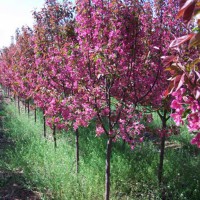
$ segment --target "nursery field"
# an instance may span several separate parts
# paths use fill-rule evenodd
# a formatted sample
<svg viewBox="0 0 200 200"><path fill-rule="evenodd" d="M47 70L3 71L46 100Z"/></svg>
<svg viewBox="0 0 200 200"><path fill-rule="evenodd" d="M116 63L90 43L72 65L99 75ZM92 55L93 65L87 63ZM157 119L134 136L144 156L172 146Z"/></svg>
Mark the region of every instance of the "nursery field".
<svg viewBox="0 0 200 200"><path fill-rule="evenodd" d="M73 132L61 132L57 133L57 147L55 150L52 134L52 130L48 129L46 138L43 137L43 131L42 114L38 111L38 119L36 124L34 118L34 112L30 111L30 118L23 108L19 116L18 110L13 101L6 99L1 107L0 115L3 120L1 123L1 142L3 133L4 143L1 143L0 152L0 195L1 199L31 199L82 200L103 199L104 189L104 179L105 157L106 141L101 137L95 137L95 120L90 124L88 128L81 128L80 133L80 169L78 174L76 173L75 156L75 141ZM158 185L157 177L159 158L159 138L152 139L147 137L144 142L139 145L133 150L122 142L116 141L113 146L113 153L111 159L111 194L110 199L117 200L159 199L163 198ZM166 142L166 147L164 163L164 183L162 191L164 191L166 199L189 200L198 200L200 197L200 174L198 173L200 164L200 156L199 151L196 146L192 146L189 142L191 138L184 128L182 127L179 135L171 136ZM159 118L155 114L153 122L150 125L152 131L154 126L160 124Z"/></svg>
<svg viewBox="0 0 200 200"><path fill-rule="evenodd" d="M46 0L42 8L32 12L33 20L33 27L24 26L16 30L10 46L0 49L0 171L0 199L7 200L27 199L84 200L200 200L200 153L200 58L199 54L200 36L200 0L143 0L139 1L127 0L78 0L74 1L66 0Z"/></svg>

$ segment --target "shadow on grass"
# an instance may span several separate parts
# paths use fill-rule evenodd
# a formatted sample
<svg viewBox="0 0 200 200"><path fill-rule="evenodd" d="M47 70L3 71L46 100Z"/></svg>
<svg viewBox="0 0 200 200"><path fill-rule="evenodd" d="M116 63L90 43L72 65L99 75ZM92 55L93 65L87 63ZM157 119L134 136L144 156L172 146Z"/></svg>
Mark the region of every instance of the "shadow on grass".
<svg viewBox="0 0 200 200"><path fill-rule="evenodd" d="M40 194L32 189L28 189L26 186L26 181L24 177L23 176L23 171L19 169L17 169L9 170L7 166L9 165L10 161L10 159L6 156L6 152L8 151L14 153L15 146L13 142L4 136L2 130L0 132L0 199L5 200L10 200L14 199L23 200L28 199L33 200L37 200L41 199Z"/></svg>
<svg viewBox="0 0 200 200"><path fill-rule="evenodd" d="M0 108L1 112L0 121L0 199L3 200L17 200L15 199L22 200L27 200L25 199L34 200L39 200L41 199L41 195L33 189L29 189L26 185L26 181L23 175L23 171L19 169L14 169L12 170L8 169L9 163L11 162L9 158L7 157L7 153L5 152L15 153L15 146L14 142L9 139L4 133L3 123L4 117L2 113L3 113L3 109L2 102L0 102Z"/></svg>
<svg viewBox="0 0 200 200"><path fill-rule="evenodd" d="M24 186L25 185L25 181L23 177L23 171L19 170L12 171L8 171L4 169L3 169L1 170L0 171L0 199L5 200L10 200L14 199L23 200L29 199L30 200L40 200L41 198L39 193L33 190L29 189Z"/></svg>

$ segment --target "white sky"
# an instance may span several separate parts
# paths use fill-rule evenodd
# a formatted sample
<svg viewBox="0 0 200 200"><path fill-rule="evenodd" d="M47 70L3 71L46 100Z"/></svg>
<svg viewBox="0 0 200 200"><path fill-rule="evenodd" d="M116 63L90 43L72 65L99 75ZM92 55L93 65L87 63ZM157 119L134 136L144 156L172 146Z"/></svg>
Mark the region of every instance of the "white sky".
<svg viewBox="0 0 200 200"><path fill-rule="evenodd" d="M24 25L32 26L34 21L32 15L32 11L36 9L40 9L43 5L45 1L46 0L0 0L0 49L4 46L9 46L11 42L11 36L15 36L15 29L20 28Z"/></svg>

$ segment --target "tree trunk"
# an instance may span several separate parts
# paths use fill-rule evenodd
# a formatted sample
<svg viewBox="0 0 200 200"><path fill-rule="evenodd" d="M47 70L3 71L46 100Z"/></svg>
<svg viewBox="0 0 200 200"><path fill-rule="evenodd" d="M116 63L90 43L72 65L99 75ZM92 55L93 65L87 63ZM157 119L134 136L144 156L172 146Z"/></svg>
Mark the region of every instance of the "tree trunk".
<svg viewBox="0 0 200 200"><path fill-rule="evenodd" d="M54 145L55 151L57 147L56 134L56 127L57 126L53 125L53 133Z"/></svg>
<svg viewBox="0 0 200 200"><path fill-rule="evenodd" d="M160 148L160 158L158 170L158 180L159 186L161 190L162 194L162 200L165 200L166 199L165 192L163 185L163 165L164 161L165 147L166 135L164 135L166 134L162 135ZM164 112L163 117L160 113L159 115L162 121L162 129L166 129L167 125L167 120L168 120L167 116L167 112L165 109Z"/></svg>
<svg viewBox="0 0 200 200"><path fill-rule="evenodd" d="M18 111L20 115L20 99L18 95Z"/></svg>
<svg viewBox="0 0 200 200"><path fill-rule="evenodd" d="M109 200L110 194L110 175L111 177L110 172L110 162L112 150L112 138L110 138L107 140L107 144L106 159L106 166L105 171L106 169L105 176L105 200Z"/></svg>
<svg viewBox="0 0 200 200"><path fill-rule="evenodd" d="M75 138L76 148L76 172L78 175L79 169L79 132L77 128L75 132L76 134Z"/></svg>
<svg viewBox="0 0 200 200"><path fill-rule="evenodd" d="M44 110L43 112L43 120L44 134L45 139L46 137L46 118L44 114Z"/></svg>
<svg viewBox="0 0 200 200"><path fill-rule="evenodd" d="M35 124L37 120L37 109L35 107L35 109L34 112L35 110L34 114Z"/></svg>
<svg viewBox="0 0 200 200"><path fill-rule="evenodd" d="M24 109L26 114L26 109L27 109L26 105L26 101L24 101Z"/></svg>
<svg viewBox="0 0 200 200"><path fill-rule="evenodd" d="M28 99L28 106L27 104L28 110L28 119L30 115L30 101Z"/></svg>

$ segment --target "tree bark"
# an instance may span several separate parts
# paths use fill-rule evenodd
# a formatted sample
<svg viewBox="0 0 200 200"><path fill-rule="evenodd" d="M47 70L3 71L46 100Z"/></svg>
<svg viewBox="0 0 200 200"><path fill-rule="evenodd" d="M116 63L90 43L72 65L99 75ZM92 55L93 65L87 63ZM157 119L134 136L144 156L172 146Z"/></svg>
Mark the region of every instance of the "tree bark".
<svg viewBox="0 0 200 200"><path fill-rule="evenodd" d="M77 128L75 132L76 134L75 138L76 148L76 172L78 175L79 169L79 132Z"/></svg>
<svg viewBox="0 0 200 200"><path fill-rule="evenodd" d="M165 200L166 199L165 192L163 186L163 167L164 159L165 151L165 147L166 135L164 135L166 134L162 135L160 149L160 158L158 170L158 179L159 187L161 188L162 194L162 200ZM167 110L164 110L164 114L162 115L159 113L158 113L162 121L162 129L166 129L167 125L167 121L168 119L167 114Z"/></svg>
<svg viewBox="0 0 200 200"><path fill-rule="evenodd" d="M27 110L26 101L26 100L24 100L24 104L25 114Z"/></svg>
<svg viewBox="0 0 200 200"><path fill-rule="evenodd" d="M20 115L20 99L18 95L18 111Z"/></svg>
<svg viewBox="0 0 200 200"><path fill-rule="evenodd" d="M111 178L110 169L110 164L112 149L112 138L108 138L107 143L106 159L105 178L105 200L109 200L110 194L110 176Z"/></svg>
<svg viewBox="0 0 200 200"><path fill-rule="evenodd" d="M46 118L44 114L44 110L43 112L43 121L44 135L45 139L46 137Z"/></svg>
<svg viewBox="0 0 200 200"><path fill-rule="evenodd" d="M28 108L28 117L30 117L30 100L28 100L28 106L27 104Z"/></svg>
<svg viewBox="0 0 200 200"><path fill-rule="evenodd" d="M35 110L34 114L35 124L37 120L37 109L35 107L35 109L34 112Z"/></svg>
<svg viewBox="0 0 200 200"><path fill-rule="evenodd" d="M53 133L54 145L55 151L57 147L56 134L56 127L57 126L53 125Z"/></svg>
<svg viewBox="0 0 200 200"><path fill-rule="evenodd" d="M163 170L164 155L165 151L164 152L165 148L165 141L166 139L165 134L161 139L160 154L160 159L158 173L158 180L160 187L162 184Z"/></svg>

